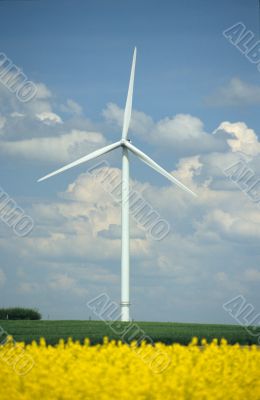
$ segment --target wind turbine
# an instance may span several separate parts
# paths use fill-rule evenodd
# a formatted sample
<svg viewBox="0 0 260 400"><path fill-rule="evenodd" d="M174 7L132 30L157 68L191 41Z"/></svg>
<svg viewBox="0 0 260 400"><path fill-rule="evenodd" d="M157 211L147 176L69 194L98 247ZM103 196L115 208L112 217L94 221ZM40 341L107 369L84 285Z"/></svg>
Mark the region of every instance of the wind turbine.
<svg viewBox="0 0 260 400"><path fill-rule="evenodd" d="M63 167L39 179L38 182L40 182L81 164L94 159L111 151L119 147L122 148L122 184L121 223L122 230L121 249L121 321L130 321L130 305L129 286L130 268L129 261L129 151L150 167L178 186L192 195L196 196L197 195L169 173L143 152L130 143L128 136L128 132L131 118L134 81L136 58L136 47L134 51L127 97L124 114L123 127L121 140L102 148L82 157L75 161L66 165Z"/></svg>

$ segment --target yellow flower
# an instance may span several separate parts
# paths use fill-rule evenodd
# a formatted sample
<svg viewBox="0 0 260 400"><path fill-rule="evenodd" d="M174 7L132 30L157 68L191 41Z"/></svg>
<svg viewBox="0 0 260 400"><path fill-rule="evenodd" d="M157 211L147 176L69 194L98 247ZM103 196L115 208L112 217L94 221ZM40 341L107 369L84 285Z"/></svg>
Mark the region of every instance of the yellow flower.
<svg viewBox="0 0 260 400"><path fill-rule="evenodd" d="M12 340L6 345L0 347L0 400L7 400L114 400L144 400L148 399L159 400L202 400L250 400L260 399L260 382L259 378L260 362L260 352L257 346L230 346L224 338L219 345L217 339L208 344L204 338L201 342L202 347L198 346L198 338L193 338L189 346L174 344L168 346L158 342L154 346L148 343L133 343L129 345L104 338L104 344L91 346L89 339L85 339L84 345L69 339L66 344L62 339L57 346L47 346L45 340L41 338L39 346L36 342L26 346L22 343L15 344Z"/></svg>

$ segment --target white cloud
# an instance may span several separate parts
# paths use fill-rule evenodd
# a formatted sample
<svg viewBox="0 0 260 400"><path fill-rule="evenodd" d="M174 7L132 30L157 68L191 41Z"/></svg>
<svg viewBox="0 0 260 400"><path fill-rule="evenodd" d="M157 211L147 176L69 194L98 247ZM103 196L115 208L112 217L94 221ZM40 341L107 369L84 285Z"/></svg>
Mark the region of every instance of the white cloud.
<svg viewBox="0 0 260 400"><path fill-rule="evenodd" d="M211 105L218 106L244 106L249 105L260 104L260 86L249 84L240 80L239 78L232 78L228 84L221 88L214 94L207 98L207 103Z"/></svg>
<svg viewBox="0 0 260 400"><path fill-rule="evenodd" d="M17 289L19 293L24 294L28 294L30 295L34 293L34 294L38 292L41 288L39 284L35 282L20 282Z"/></svg>
<svg viewBox="0 0 260 400"><path fill-rule="evenodd" d="M62 229L52 231L48 237L39 237L27 240L34 249L43 254L47 251L49 255L60 255L72 252L83 258L86 257L92 260L113 260L120 250L121 242L121 220L120 207L111 195L106 192L102 178L102 174L92 176L87 173L80 175L73 184L69 185L63 196L68 201L45 205L43 204L34 207L33 213L39 221L46 223L52 227L55 219L57 226L62 225ZM132 241L131 245L133 253L136 257L141 257L146 254L149 246L145 236L140 234L140 228L135 227L135 231L131 233ZM112 167L110 171L119 175L120 171Z"/></svg>
<svg viewBox="0 0 260 400"><path fill-rule="evenodd" d="M185 182L186 185L192 185L194 180L195 176L200 174L200 169L201 171L202 164L200 161L199 156L194 156L192 157L183 158L178 162L177 167L177 171L173 172L173 173L180 181Z"/></svg>
<svg viewBox="0 0 260 400"><path fill-rule="evenodd" d="M36 114L36 118L37 118L41 121L47 125L57 124L61 124L63 122L60 116L52 112L43 112L39 114Z"/></svg>
<svg viewBox="0 0 260 400"><path fill-rule="evenodd" d="M246 124L242 122L231 123L227 121L222 122L214 132L217 135L223 133L227 133L231 138L227 138L227 143L231 149L232 152L241 152L249 156L255 156L260 153L260 144L257 136L253 129L248 128Z"/></svg>
<svg viewBox="0 0 260 400"><path fill-rule="evenodd" d="M41 83L36 83L37 90L36 97L38 99L44 99L51 98L52 96L52 94L50 90L45 84Z"/></svg>
<svg viewBox="0 0 260 400"><path fill-rule="evenodd" d="M13 112L9 115L13 118L21 118L25 117L25 114L17 112Z"/></svg>
<svg viewBox="0 0 260 400"><path fill-rule="evenodd" d="M151 117L140 111L133 110L131 120L130 129L134 132L140 133L142 135L146 134L150 135L151 131L154 127L154 123ZM102 114L108 123L114 123L120 128L122 128L123 124L124 110L120 108L114 103L108 103L106 107L102 112Z"/></svg>
<svg viewBox="0 0 260 400"><path fill-rule="evenodd" d="M174 117L170 118L165 118L157 123L157 132L158 136L162 138L165 141L171 142L174 138L176 141L189 140L196 138L197 139L206 135L205 131L203 129L203 124L201 120L188 114L178 114Z"/></svg>
<svg viewBox="0 0 260 400"><path fill-rule="evenodd" d="M245 274L245 279L250 282L259 282L260 280L260 270L258 269L259 270L252 268L248 268L250 269L246 269Z"/></svg>
<svg viewBox="0 0 260 400"><path fill-rule="evenodd" d="M73 114L62 117L55 112L54 108L59 110L61 108L54 99L50 90L43 83L37 83L37 96L28 103L20 103L13 94L0 87L0 109L3 108L6 112L4 116L0 115L0 152L9 156L13 156L25 159L43 161L49 163L61 163L73 160L75 157L84 155L106 144L105 138L97 129L95 125L82 115L82 110L79 104L69 98L66 105L68 113Z"/></svg>
<svg viewBox="0 0 260 400"><path fill-rule="evenodd" d="M82 114L82 108L78 103L71 99L69 99L66 101L66 105L61 105L60 110L61 108L61 111L78 115Z"/></svg>
<svg viewBox="0 0 260 400"><path fill-rule="evenodd" d="M156 122L149 116L142 112L133 110L129 136L131 137L131 132L144 140L145 141L165 149L171 149L171 152L182 152L182 154L198 154L201 152L209 151L223 148L223 143L213 136L205 132L203 122L198 118L188 114L178 114L174 116L164 118ZM120 128L122 125L124 111L115 104L109 103L103 113L103 115L108 123L114 124Z"/></svg>
<svg viewBox="0 0 260 400"><path fill-rule="evenodd" d="M25 140L13 141L6 141L1 143L1 151L11 156L18 156L33 160L39 160L51 163L71 161L75 157L89 153L98 147L105 145L105 139L102 134L95 132L89 132L77 130L73 130L69 133L58 136L34 138Z"/></svg>
<svg viewBox="0 0 260 400"><path fill-rule="evenodd" d="M235 293L244 294L247 292L246 288L243 284L243 282L241 282L232 276L229 276L226 272L222 271L218 271L214 276L215 279L220 288L223 289L228 292Z"/></svg>
<svg viewBox="0 0 260 400"><path fill-rule="evenodd" d="M55 103L51 92L45 84L41 83L37 83L37 92L35 97L31 101L24 103L20 102L16 97L14 93L11 92L6 88L1 85L0 90L0 109L5 110L4 117L6 118L5 131L5 137L9 132L10 128L14 127L14 124L17 123L15 131L17 131L17 136L21 135L19 124L21 123L21 119L23 118L22 127L28 130L31 128L30 121L38 118L38 120L48 124L61 123L61 118L53 110ZM35 133L35 126L32 134L37 135L37 130Z"/></svg>
<svg viewBox="0 0 260 400"><path fill-rule="evenodd" d="M161 143L166 144L188 140L196 138L204 137L206 134L203 128L203 124L201 120L188 114L178 114L172 117L167 117L155 123L152 118L141 112L133 110L131 125L131 130L142 135L144 137L148 134L147 139L157 142L161 141ZM115 104L109 103L103 113L103 114L107 121L111 123L116 122L119 127L121 127L123 122L123 117L124 111Z"/></svg>
<svg viewBox="0 0 260 400"><path fill-rule="evenodd" d="M75 278L73 278L65 274L59 273L61 274L57 274L51 275L48 285L52 290L58 291L63 290L61 291L71 292L77 295L82 296L86 296L87 294L87 289L85 288L81 288L78 284Z"/></svg>

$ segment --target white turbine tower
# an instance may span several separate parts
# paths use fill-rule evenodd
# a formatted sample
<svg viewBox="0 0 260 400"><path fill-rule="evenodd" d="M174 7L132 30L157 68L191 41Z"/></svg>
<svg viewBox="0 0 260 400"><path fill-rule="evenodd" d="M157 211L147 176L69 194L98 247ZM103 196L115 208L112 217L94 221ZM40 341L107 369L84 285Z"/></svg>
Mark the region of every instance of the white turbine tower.
<svg viewBox="0 0 260 400"><path fill-rule="evenodd" d="M131 144L127 138L131 117L134 80L136 59L136 47L134 51L131 71L128 92L124 114L123 127L121 140L93 152L57 170L39 179L38 182L42 181L76 166L94 159L111 151L119 147L123 148L122 149L122 201L121 206L122 210L121 219L122 232L121 249L121 321L130 321L130 315L129 278L130 274L129 263L129 150L142 161L176 185L193 195L196 196L193 192L164 169L143 152Z"/></svg>

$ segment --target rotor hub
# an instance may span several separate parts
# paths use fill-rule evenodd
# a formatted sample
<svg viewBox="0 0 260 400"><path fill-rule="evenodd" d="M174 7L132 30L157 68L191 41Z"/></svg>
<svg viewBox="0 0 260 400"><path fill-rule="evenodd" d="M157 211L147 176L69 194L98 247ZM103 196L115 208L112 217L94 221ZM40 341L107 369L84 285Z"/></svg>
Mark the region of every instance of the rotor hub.
<svg viewBox="0 0 260 400"><path fill-rule="evenodd" d="M121 146L123 147L127 147L127 143L131 143L131 140L129 139L122 139L121 142Z"/></svg>

